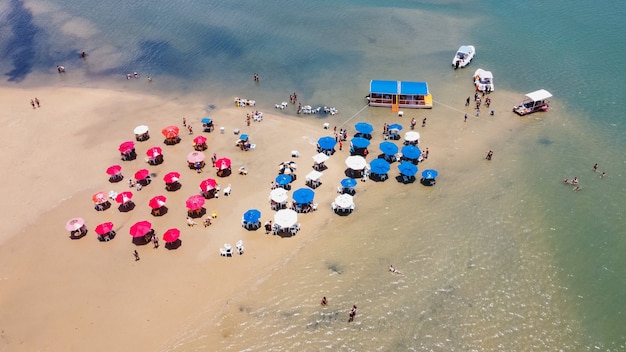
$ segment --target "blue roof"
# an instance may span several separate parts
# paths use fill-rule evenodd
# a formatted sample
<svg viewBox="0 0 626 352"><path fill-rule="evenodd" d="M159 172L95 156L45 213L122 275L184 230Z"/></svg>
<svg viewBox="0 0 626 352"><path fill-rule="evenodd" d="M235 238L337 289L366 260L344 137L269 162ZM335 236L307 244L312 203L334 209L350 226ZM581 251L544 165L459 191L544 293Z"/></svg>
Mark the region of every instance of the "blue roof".
<svg viewBox="0 0 626 352"><path fill-rule="evenodd" d="M399 81L377 80L372 80L370 83L370 93L404 94L407 95L427 95L429 94L427 82L413 82Z"/></svg>

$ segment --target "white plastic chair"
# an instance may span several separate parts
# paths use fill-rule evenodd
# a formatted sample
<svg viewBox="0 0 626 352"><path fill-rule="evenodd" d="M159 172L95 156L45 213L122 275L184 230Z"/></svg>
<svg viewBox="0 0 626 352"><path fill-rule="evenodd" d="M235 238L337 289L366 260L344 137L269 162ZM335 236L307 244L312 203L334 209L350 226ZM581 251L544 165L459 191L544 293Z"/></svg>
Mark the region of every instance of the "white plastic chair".
<svg viewBox="0 0 626 352"><path fill-rule="evenodd" d="M224 257L228 256L227 255L227 250L224 248L220 248L220 255Z"/></svg>

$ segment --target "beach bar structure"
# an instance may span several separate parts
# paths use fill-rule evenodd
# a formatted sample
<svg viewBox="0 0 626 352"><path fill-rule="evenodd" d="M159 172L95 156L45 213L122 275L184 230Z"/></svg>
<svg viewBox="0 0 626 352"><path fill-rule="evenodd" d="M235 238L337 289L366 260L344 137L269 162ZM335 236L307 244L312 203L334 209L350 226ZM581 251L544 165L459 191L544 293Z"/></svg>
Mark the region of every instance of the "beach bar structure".
<svg viewBox="0 0 626 352"><path fill-rule="evenodd" d="M368 97L370 106L392 107L392 111L397 112L401 108L433 108L433 101L426 82L413 82L401 81L379 80L371 80L370 85L370 93Z"/></svg>

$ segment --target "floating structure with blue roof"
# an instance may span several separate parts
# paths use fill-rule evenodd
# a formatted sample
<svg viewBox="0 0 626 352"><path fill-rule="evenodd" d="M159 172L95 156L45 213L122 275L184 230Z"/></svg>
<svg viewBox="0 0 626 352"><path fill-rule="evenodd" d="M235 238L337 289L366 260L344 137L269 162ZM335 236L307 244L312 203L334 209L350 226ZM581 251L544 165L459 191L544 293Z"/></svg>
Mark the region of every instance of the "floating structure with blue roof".
<svg viewBox="0 0 626 352"><path fill-rule="evenodd" d="M426 82L393 81L389 80L371 80L370 85L370 94L368 95L369 105L374 106L391 107L393 111L398 111L399 108L433 108L433 101Z"/></svg>

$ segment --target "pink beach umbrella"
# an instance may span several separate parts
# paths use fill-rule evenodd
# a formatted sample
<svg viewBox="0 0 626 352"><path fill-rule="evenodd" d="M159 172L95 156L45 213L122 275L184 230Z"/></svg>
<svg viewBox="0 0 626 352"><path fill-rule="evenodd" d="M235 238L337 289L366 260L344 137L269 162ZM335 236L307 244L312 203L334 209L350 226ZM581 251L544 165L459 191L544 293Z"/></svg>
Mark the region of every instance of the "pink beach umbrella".
<svg viewBox="0 0 626 352"><path fill-rule="evenodd" d="M199 135L193 139L193 143L197 145L200 145L206 143L207 139L205 136Z"/></svg>
<svg viewBox="0 0 626 352"><path fill-rule="evenodd" d="M218 170L224 170L230 168L231 164L231 160L227 158L221 158L216 160L215 165L216 166Z"/></svg>
<svg viewBox="0 0 626 352"><path fill-rule="evenodd" d="M149 206L153 209L158 209L164 206L166 201L166 197L162 195L158 195L150 199L149 204Z"/></svg>
<svg viewBox="0 0 626 352"><path fill-rule="evenodd" d="M83 218L73 218L68 221L67 222L65 228L69 231L76 231L81 229L85 224L85 222Z"/></svg>
<svg viewBox="0 0 626 352"><path fill-rule="evenodd" d="M143 180L147 178L149 175L149 170L145 169L140 169L142 170L137 171L134 176L135 176L135 179L139 181L139 180Z"/></svg>
<svg viewBox="0 0 626 352"><path fill-rule="evenodd" d="M204 192L206 192L216 188L217 184L216 180L211 178L203 180L200 184L200 189Z"/></svg>
<svg viewBox="0 0 626 352"><path fill-rule="evenodd" d="M199 195L193 195L188 198L186 202L186 206L189 210L193 211L200 210L204 204L205 203L205 199L203 196Z"/></svg>
<svg viewBox="0 0 626 352"><path fill-rule="evenodd" d="M114 176L121 173L121 171L122 167L119 165L113 165L109 167L108 167L106 171L107 174L111 176Z"/></svg>
<svg viewBox="0 0 626 352"><path fill-rule="evenodd" d="M95 231L97 235L103 235L107 234L112 231L114 226L112 222L104 222L106 223L102 223L96 226Z"/></svg>
<svg viewBox="0 0 626 352"><path fill-rule="evenodd" d="M162 155L162 148L155 146L156 147L152 147L147 150L146 155L151 158L155 158L160 155Z"/></svg>
<svg viewBox="0 0 626 352"><path fill-rule="evenodd" d="M143 220L145 221L140 221L131 226L129 232L132 237L136 238L145 236L152 229L152 225L150 222Z"/></svg>
<svg viewBox="0 0 626 352"><path fill-rule="evenodd" d="M197 151L196 151L189 153L187 156L187 160L189 163L193 163L202 162L205 158L205 157L204 153Z"/></svg>
<svg viewBox="0 0 626 352"><path fill-rule="evenodd" d="M163 179L166 184L170 184L178 181L180 177L180 173L176 172L170 172L166 174Z"/></svg>
<svg viewBox="0 0 626 352"><path fill-rule="evenodd" d="M170 228L172 229L168 229L163 235L163 239L166 243L170 243L174 242L179 239L180 235L180 230L175 228Z"/></svg>
<svg viewBox="0 0 626 352"><path fill-rule="evenodd" d="M129 191L125 191L127 192L122 192L117 195L116 200L119 203L124 204L130 201L131 201L132 197L133 197L133 193Z"/></svg>
<svg viewBox="0 0 626 352"><path fill-rule="evenodd" d="M98 192L92 196L92 199L95 204L102 204L107 202L108 201L108 197L106 193L102 192Z"/></svg>
<svg viewBox="0 0 626 352"><path fill-rule="evenodd" d="M131 151L135 148L135 143L132 141L127 141L120 144L120 145L118 150L122 153L127 153Z"/></svg>

